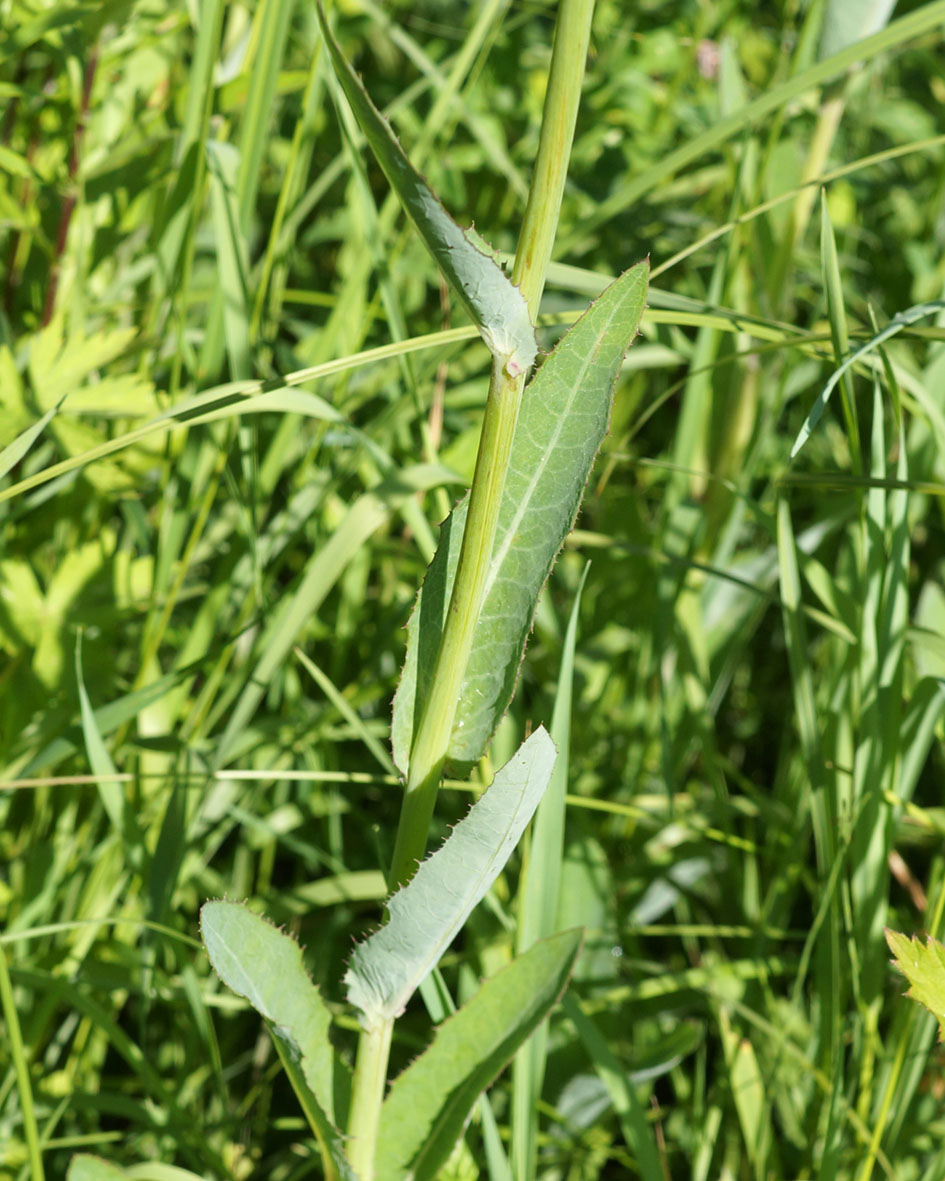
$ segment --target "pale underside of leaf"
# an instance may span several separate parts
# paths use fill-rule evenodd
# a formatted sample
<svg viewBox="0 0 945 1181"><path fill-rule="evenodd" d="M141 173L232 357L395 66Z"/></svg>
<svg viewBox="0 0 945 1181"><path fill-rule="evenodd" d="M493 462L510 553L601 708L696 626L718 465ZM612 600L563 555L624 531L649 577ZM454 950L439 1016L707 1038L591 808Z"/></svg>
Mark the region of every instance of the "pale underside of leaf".
<svg viewBox="0 0 945 1181"><path fill-rule="evenodd" d="M459 773L481 757L510 700L541 589L577 514L588 476L608 425L614 384L627 348L636 334L646 299L648 264L642 261L611 285L562 339L526 389L516 429L484 599L447 754ZM433 668L458 561L468 502L463 499L442 528L440 542L409 623L406 662L394 702L392 737L395 764L406 775L415 729L432 684Z"/></svg>
<svg viewBox="0 0 945 1181"><path fill-rule="evenodd" d="M361 1011L363 1023L370 1028L398 1016L417 987L436 964L471 912L498 876L515 847L550 781L556 755L554 745L544 728L539 728L496 775L492 784L454 829L445 843L421 865L409 883L388 900L389 922L356 948L345 976L349 1002Z"/></svg>
<svg viewBox="0 0 945 1181"><path fill-rule="evenodd" d="M530 368L537 354L537 343L527 304L520 290L511 283L497 262L482 251L448 214L421 174L414 168L383 115L375 107L359 79L343 55L332 34L319 0L318 12L322 30L338 80L373 153L444 276L469 313L491 353L512 377Z"/></svg>

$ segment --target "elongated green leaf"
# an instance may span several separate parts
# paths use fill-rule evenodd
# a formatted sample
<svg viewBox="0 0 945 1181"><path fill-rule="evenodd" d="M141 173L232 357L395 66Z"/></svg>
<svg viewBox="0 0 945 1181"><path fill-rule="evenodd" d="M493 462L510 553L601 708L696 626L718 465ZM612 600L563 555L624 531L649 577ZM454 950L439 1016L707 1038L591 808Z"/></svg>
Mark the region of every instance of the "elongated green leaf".
<svg viewBox="0 0 945 1181"><path fill-rule="evenodd" d="M207 151L220 283L220 290L223 294L223 325L231 373L233 379L246 379L251 373L249 346L249 300L247 280L248 266L246 243L241 230L237 201L237 178L240 168L240 154L232 144L211 140L207 145Z"/></svg>
<svg viewBox="0 0 945 1181"><path fill-rule="evenodd" d="M517 950L522 951L555 931L562 865L570 741L574 659L581 597L589 566L587 562L579 582L565 636L551 729L559 754L549 788L536 811L529 852L519 891ZM526 1178L534 1175L538 1122L538 1104L544 1079L548 1037L548 1024L542 1024L516 1057L513 1072L512 1129L512 1152L516 1176Z"/></svg>
<svg viewBox="0 0 945 1181"><path fill-rule="evenodd" d="M422 864L408 885L395 893L388 902L390 921L356 948L345 976L349 1002L363 1012L362 1023L369 1027L398 1016L421 981L427 976L503 868L535 810L552 776L556 755L554 744L541 726L496 775L491 786L454 829L444 845Z"/></svg>
<svg viewBox="0 0 945 1181"><path fill-rule="evenodd" d="M885 933L887 942L895 958L894 965L905 975L911 986L905 995L924 1005L935 1017L939 1024L941 1040L945 1040L945 947L930 936L923 945L916 936L910 937L887 929Z"/></svg>
<svg viewBox="0 0 945 1181"><path fill-rule="evenodd" d="M98 783L99 793L106 812L116 832L122 834L124 826L124 802L123 789L115 779L116 768L102 739L84 682L82 667L81 635L77 637L75 659L76 677L80 702L82 732L89 761L93 773L102 777Z"/></svg>
<svg viewBox="0 0 945 1181"><path fill-rule="evenodd" d="M833 390L847 371L865 356L871 353L893 336L922 319L933 315L945 309L945 301L936 300L914 306L899 313L880 331L851 354L833 373L815 402L795 440L790 454L791 460L798 454L822 416Z"/></svg>
<svg viewBox="0 0 945 1181"><path fill-rule="evenodd" d="M537 345L526 302L518 288L512 285L498 264L480 249L447 213L420 173L413 167L383 116L376 108L333 37L320 0L317 8L321 27L337 77L368 142L386 176L445 277L470 314L491 353L512 376L529 369L536 355Z"/></svg>
<svg viewBox="0 0 945 1181"><path fill-rule="evenodd" d="M457 711L448 757L460 769L478 760L510 701L538 597L556 556L575 519L587 479L608 424L613 387L626 349L636 334L646 301L648 263L644 261L628 271L607 289L559 343L526 390L515 433L483 608ZM429 691L445 613L452 589L468 506L464 499L443 526L437 553L430 567L408 627L407 659L394 703L392 734L395 763L406 775L415 726Z"/></svg>
<svg viewBox="0 0 945 1181"><path fill-rule="evenodd" d="M551 1010L563 991L581 946L582 932L566 931L538 943L485 983L469 1003L439 1027L432 1045L395 1080L381 1111L375 1181L401 1181L405 1176L421 1181L434 1178L457 1140L475 1100Z"/></svg>
<svg viewBox="0 0 945 1181"><path fill-rule="evenodd" d="M135 718L152 703L159 700L179 684L193 670L183 669L157 679L145 688L123 696L93 711L94 723L102 737L108 736L121 726ZM66 737L60 736L53 739L19 769L17 773L27 776L37 775L46 771L74 753L79 747L73 736Z"/></svg>
<svg viewBox="0 0 945 1181"><path fill-rule="evenodd" d="M61 406L61 402L51 408L38 420L22 432L0 452L0 477L4 476L18 463L24 458Z"/></svg>
<svg viewBox="0 0 945 1181"><path fill-rule="evenodd" d="M305 971L300 945L240 904L224 901L210 901L201 908L201 933L211 963L225 985L248 1000L269 1023L294 1084L300 1070L305 1087L299 1095L321 1143L326 1172L332 1167L339 1178L353 1178L343 1152L341 1135L334 1123L334 1098L338 1072L342 1069L328 1038L332 1015Z"/></svg>
<svg viewBox="0 0 945 1181"><path fill-rule="evenodd" d="M653 1130L647 1122L645 1110L636 1094L633 1082L602 1032L591 1018L586 1014L574 992L570 992L562 999L562 1010L574 1026L581 1042L609 1094L619 1121L625 1141L636 1159L641 1181L663 1181L665 1174Z"/></svg>

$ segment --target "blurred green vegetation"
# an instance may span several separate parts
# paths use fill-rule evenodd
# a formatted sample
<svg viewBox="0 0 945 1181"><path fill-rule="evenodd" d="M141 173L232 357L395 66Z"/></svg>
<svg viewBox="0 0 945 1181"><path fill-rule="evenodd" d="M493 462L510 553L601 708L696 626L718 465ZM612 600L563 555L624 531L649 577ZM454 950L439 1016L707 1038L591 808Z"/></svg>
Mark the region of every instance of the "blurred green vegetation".
<svg viewBox="0 0 945 1181"><path fill-rule="evenodd" d="M386 743L407 618L443 517L471 475L488 362L357 138L340 132L312 6L281 0L188 3L13 0L0 13L0 764L0 951L8 964L25 1049L0 1039L0 1179L29 1177L28 1139L35 1127L50 1178L81 1148L125 1164L152 1159L210 1178L310 1176L311 1144L259 1019L213 982L197 939L196 910L208 896L245 897L299 934L313 976L333 1000L353 934L376 922L400 802ZM900 1000L880 928L943 933L943 832L945 321L939 308L848 375L797 461L790 445L838 359L903 308L941 298L945 279L945 86L940 73L945 4L899 4L889 27L830 69L817 56L825 4L600 0L541 339L644 254L656 268L648 313L618 385L611 428L574 533L545 590L515 700L478 782L552 709L566 618L587 558L576 661L563 918L588 930L573 991L646 1111L667 1177L924 1179L945 1177L942 1059L933 1017ZM333 13L339 39L446 206L504 252L514 248L537 141L554 18L553 3L342 2ZM538 1167L544 1178L649 1177L614 1108L599 1047L564 1016L552 1024ZM509 959L517 875L506 873L443 967L457 996ZM452 1176L487 1175L478 1116ZM407 1063L428 1032L419 1006L394 1057ZM500 1132L508 1123L507 1084L490 1092ZM458 789L440 802L444 826L466 806Z"/></svg>

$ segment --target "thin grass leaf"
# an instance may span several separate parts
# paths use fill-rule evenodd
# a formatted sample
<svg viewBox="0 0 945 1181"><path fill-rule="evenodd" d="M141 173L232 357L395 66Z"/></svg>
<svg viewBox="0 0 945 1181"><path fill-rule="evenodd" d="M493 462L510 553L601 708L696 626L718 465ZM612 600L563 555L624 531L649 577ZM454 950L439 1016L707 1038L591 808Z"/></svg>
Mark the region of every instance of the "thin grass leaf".
<svg viewBox="0 0 945 1181"><path fill-rule="evenodd" d="M328 699L334 706L387 774L396 774L396 769L387 751L369 730L364 721L353 708L331 680L301 649L296 649L296 655L302 665Z"/></svg>
<svg viewBox="0 0 945 1181"><path fill-rule="evenodd" d="M846 361L835 370L815 402L791 449L790 458L794 459L809 437L822 415L833 390L844 375L851 367L877 349L889 339L922 319L932 316L945 308L945 301L933 301L914 306L898 314L880 331L848 357Z"/></svg>
<svg viewBox="0 0 945 1181"><path fill-rule="evenodd" d="M570 746L574 659L581 598L590 563L586 563L577 588L565 635L550 733L559 753L549 786L536 812L522 882L519 888L519 913L516 949L519 954L556 930L563 849ZM538 1119L538 1108L545 1072L548 1036L547 1026L543 1023L516 1056L513 1073L512 1156L516 1177L525 1179L534 1175Z"/></svg>
<svg viewBox="0 0 945 1181"><path fill-rule="evenodd" d="M44 1181L44 1170L30 1075L29 1055L24 1043L5 951L0 945L0 1012L3 1016L5 1031L5 1040L8 1046L9 1057L19 1101L19 1115L26 1142L27 1155L32 1181Z"/></svg>
<svg viewBox="0 0 945 1181"><path fill-rule="evenodd" d="M636 1093L633 1082L609 1045L606 1037L585 1011L580 1001L573 992L565 995L562 1001L564 1013L574 1026L581 1042L598 1076L606 1087L618 1117L626 1145L635 1158L642 1181L665 1181L665 1174L653 1130L647 1122L644 1109Z"/></svg>
<svg viewBox="0 0 945 1181"><path fill-rule="evenodd" d="M251 375L249 320L250 316L248 285L249 264L247 246L240 227L236 187L240 164L239 152L232 144L211 140L207 145L207 152L220 284L222 299L224 331L231 375L235 380L248 379Z"/></svg>
<svg viewBox="0 0 945 1181"><path fill-rule="evenodd" d="M821 261L835 361L840 364L849 352L849 339L842 280L833 228L825 192L821 204ZM844 374L840 382L843 411L850 443L851 458L854 474L860 474L862 470L859 429L853 385L850 374Z"/></svg>
<svg viewBox="0 0 945 1181"><path fill-rule="evenodd" d="M50 421L58 411L62 404L63 398L57 405L51 408L38 420L22 432L0 452L0 478L5 476L27 455Z"/></svg>
<svg viewBox="0 0 945 1181"><path fill-rule="evenodd" d="M122 786L114 780L116 768L103 742L83 680L80 633L76 640L75 669L80 705L82 730L89 763L94 774L102 777L98 783L99 794L106 812L116 833L122 834L124 830L124 796Z"/></svg>
<svg viewBox="0 0 945 1181"><path fill-rule="evenodd" d="M69 458L0 491L0 503L17 497L28 491L129 447L152 434L225 418L239 417L247 406L249 413L262 413L270 409L303 414L332 421L342 421L337 410L318 396L295 390L292 397L284 397L298 385L399 355L469 338L473 333L473 329L457 329L403 342L398 342L304 369L288 375L281 384L258 381L241 381L222 384L193 397L185 399L140 427ZM369 446L365 434L358 437Z"/></svg>
<svg viewBox="0 0 945 1181"><path fill-rule="evenodd" d="M769 1112L770 1102L766 1096L764 1080L754 1048L749 1038L741 1036L732 1027L723 1012L721 1023L723 1046L731 1091L752 1170L754 1177L762 1178L778 1172L777 1165L772 1169L772 1156L774 1141Z"/></svg>
<svg viewBox="0 0 945 1181"><path fill-rule="evenodd" d="M235 179L235 206L234 241L243 243L247 241L260 182L276 99L278 81L296 0L262 0L255 10L253 34L248 41L251 54L244 67L249 86L235 145L239 155L239 167ZM215 376L221 367L224 339L229 353L230 339L223 331L225 304L231 297L220 275L208 314L200 361L200 371Z"/></svg>
<svg viewBox="0 0 945 1181"><path fill-rule="evenodd" d="M107 736L134 719L151 704L160 700L181 683L189 670L181 670L157 679L143 689L123 695L93 711L92 718L95 728L101 737ZM23 765L19 772L24 776L34 776L47 771L79 750L79 739L84 737L84 732L78 729L74 738L60 735L50 741ZM82 720L80 712L79 727Z"/></svg>

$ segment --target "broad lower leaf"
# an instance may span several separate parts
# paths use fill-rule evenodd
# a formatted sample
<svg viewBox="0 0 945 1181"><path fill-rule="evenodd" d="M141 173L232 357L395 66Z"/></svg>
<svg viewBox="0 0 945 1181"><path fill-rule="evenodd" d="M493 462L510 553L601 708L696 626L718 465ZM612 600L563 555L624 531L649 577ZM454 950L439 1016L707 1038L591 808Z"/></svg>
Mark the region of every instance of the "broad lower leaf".
<svg viewBox="0 0 945 1181"><path fill-rule="evenodd" d="M566 931L540 942L486 982L464 1008L441 1024L430 1047L395 1080L381 1110L374 1181L401 1181L405 1177L432 1181L461 1134L474 1102L549 1012L562 994L578 954L582 936L581 931Z"/></svg>
<svg viewBox="0 0 945 1181"><path fill-rule="evenodd" d="M305 970L299 945L264 919L248 910L245 906L226 901L210 901L201 908L201 932L210 961L223 982L237 994L246 998L269 1024L290 1077L321 1144L327 1176L345 1179L354 1178L343 1152L341 1135L334 1123L334 1099L338 1072L342 1069L329 1039L331 1014Z"/></svg>
<svg viewBox="0 0 945 1181"><path fill-rule="evenodd" d="M455 719L448 756L458 770L479 760L510 700L540 592L576 516L587 479L608 425L613 388L626 350L636 334L646 301L648 264L645 260L625 273L605 291L556 346L526 390L515 433L485 597ZM440 542L409 623L407 657L395 699L392 729L394 760L406 776L413 736L429 690L446 610L452 590L466 516L467 500L462 500L442 528Z"/></svg>
<svg viewBox="0 0 945 1181"><path fill-rule="evenodd" d="M343 55L330 30L320 1L317 8L321 27L337 77L373 153L441 271L470 314L492 355L513 376L530 368L537 353L535 334L525 299L494 260L477 247L472 236L463 231L447 213L420 173L413 167L387 122L371 101L360 80Z"/></svg>
<svg viewBox="0 0 945 1181"><path fill-rule="evenodd" d="M887 942L895 958L893 963L905 975L911 986L905 995L924 1005L934 1016L939 1023L940 1039L945 1041L945 947L930 936L924 945L915 937L910 937L887 929L885 933Z"/></svg>
<svg viewBox="0 0 945 1181"><path fill-rule="evenodd" d="M496 775L492 784L453 831L444 844L421 865L409 884L396 892L388 901L389 922L356 948L345 976L349 1002L362 1012L362 1023L369 1028L400 1015L416 988L435 965L507 862L550 781L556 758L555 746L544 729L539 728Z"/></svg>

